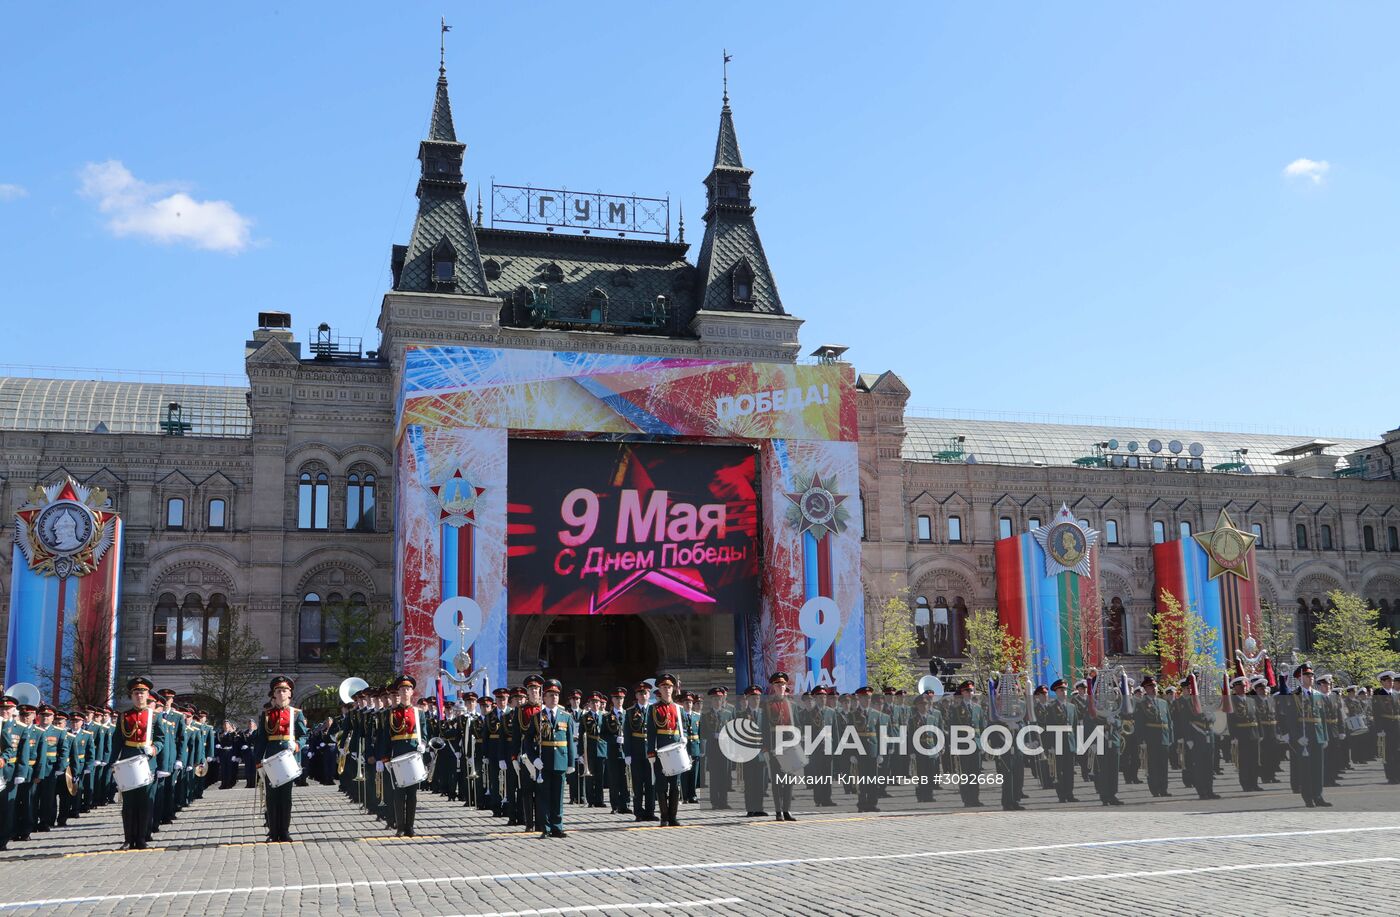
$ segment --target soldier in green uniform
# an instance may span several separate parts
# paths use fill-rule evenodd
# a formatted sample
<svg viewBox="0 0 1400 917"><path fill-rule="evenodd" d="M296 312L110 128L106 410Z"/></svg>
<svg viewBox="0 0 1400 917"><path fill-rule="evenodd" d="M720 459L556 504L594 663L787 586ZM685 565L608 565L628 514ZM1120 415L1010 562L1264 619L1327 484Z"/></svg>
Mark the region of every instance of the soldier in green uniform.
<svg viewBox="0 0 1400 917"><path fill-rule="evenodd" d="M682 705L684 716L687 752L691 758L691 768L681 776L681 788L684 802L691 804L698 804L697 789L704 762L704 747L701 735L700 724L701 714L694 709L699 697L692 692L685 692L682 698Z"/></svg>
<svg viewBox="0 0 1400 917"><path fill-rule="evenodd" d="M1154 797L1165 797L1173 795L1168 788L1168 754L1175 740L1172 724L1172 714L1166 702L1158 696L1156 680L1150 675L1144 675L1140 683L1145 695L1138 700L1134 714L1134 740L1143 745L1147 763L1147 779L1149 790Z"/></svg>
<svg viewBox="0 0 1400 917"><path fill-rule="evenodd" d="M1004 811L1020 811L1026 808L1019 803L1023 795L1024 776L1025 770L1024 759L1015 741L1018 731L1025 723L1026 712L1023 708L1022 698L1009 684L1017 677L1012 673L1008 672L996 681L997 692L997 702L991 711L993 722L1007 728L1010 732L1012 739L1006 750L996 755L995 768L1001 780L1000 804Z"/></svg>
<svg viewBox="0 0 1400 917"><path fill-rule="evenodd" d="M278 676L270 682L271 704L259 720L253 750L258 769L268 757L288 749L300 762L301 745L309 731L301 710L291 706L290 701L294 686L292 680L284 676ZM268 786L266 791L268 842L291 842L290 829L293 781L288 781L277 787Z"/></svg>
<svg viewBox="0 0 1400 917"><path fill-rule="evenodd" d="M59 752L67 748L62 745L65 731L54 724L55 707L45 703L38 707L38 726L40 737L40 751L33 779L36 799L35 812L35 831L47 832L55 825L57 816L57 798L56 781L61 768Z"/></svg>
<svg viewBox="0 0 1400 917"><path fill-rule="evenodd" d="M1395 681L1396 672L1388 670L1380 673L1377 680L1380 687L1371 696L1372 729L1382 749L1384 774L1388 784L1400 784L1400 697L1397 693Z"/></svg>
<svg viewBox="0 0 1400 917"><path fill-rule="evenodd" d="M914 716L911 722L911 746L914 752L915 777L917 781L915 790L916 802L931 803L935 801L935 785L940 769L940 755L931 752L936 745L936 736L942 733L944 727L943 714L936 704L937 698L932 689L920 694L916 699ZM921 735L918 731L927 728ZM828 790L827 800L831 799Z"/></svg>
<svg viewBox="0 0 1400 917"><path fill-rule="evenodd" d="M884 735L888 734L891 725L889 715L873 703L873 689L869 686L862 686L856 690L857 707L852 712L852 718L860 748L857 757L857 776L860 781L857 787L857 812L879 812L878 802L879 798L878 787L873 781L878 775L882 757L880 744Z"/></svg>
<svg viewBox="0 0 1400 917"><path fill-rule="evenodd" d="M1254 675L1250 681L1250 700L1254 709L1259 735L1259 759L1258 782L1266 784L1279 782L1278 773L1280 762L1281 746L1277 739L1277 723L1275 699L1269 692L1269 685L1264 675Z"/></svg>
<svg viewBox="0 0 1400 917"><path fill-rule="evenodd" d="M16 788L14 807L14 840L28 841L34 828L36 791L35 778L40 751L42 731L34 722L37 714L37 706L21 703L18 707L20 729L18 751L13 778Z"/></svg>
<svg viewBox="0 0 1400 917"><path fill-rule="evenodd" d="M132 707L121 715L118 732L109 760L109 767L124 759L142 755L147 756L153 773L164 744L168 739L165 727L150 701L151 681L137 675L128 681L127 688ZM155 804L157 784L153 781L145 786L122 793L122 810L125 847L131 849L145 849L151 836L151 811Z"/></svg>
<svg viewBox="0 0 1400 917"><path fill-rule="evenodd" d="M1102 750L1097 754L1093 773L1095 790L1103 806L1122 806L1122 802L1117 796L1119 783L1120 757L1123 744L1121 710L1103 710L1098 708L1094 692L1096 679L1103 676L1097 674L1092 677L1088 686L1089 703L1086 709L1085 724L1091 729L1101 729L1103 737Z"/></svg>
<svg viewBox="0 0 1400 917"><path fill-rule="evenodd" d="M66 825L70 809L69 803L71 796L68 785L68 777L72 769L73 736L68 727L68 713L57 709L54 714L53 728L58 732L58 759L54 766L54 827L62 827Z"/></svg>
<svg viewBox="0 0 1400 917"><path fill-rule="evenodd" d="M79 708L74 710L71 716L68 761L74 780L74 790L66 798L67 809L66 818L71 821L80 817L87 794L86 789L90 779L92 744L92 735L87 726L85 710Z"/></svg>
<svg viewBox="0 0 1400 917"><path fill-rule="evenodd" d="M1229 734L1233 743L1235 764L1242 790L1246 792L1258 792L1262 790L1259 783L1260 731L1257 706L1248 694L1248 676L1233 677L1230 682L1231 698L1231 710L1227 712Z"/></svg>
<svg viewBox="0 0 1400 917"><path fill-rule="evenodd" d="M824 807L834 805L831 797L833 770L831 750L840 737L836 733L836 717L831 689L818 685L810 692L811 702L799 715L800 725L806 730L805 735L812 737L815 742L805 772L812 785L814 807ZM824 741L817 738L824 734L830 738Z"/></svg>
<svg viewBox="0 0 1400 917"><path fill-rule="evenodd" d="M1297 775L1298 791L1302 796L1307 807L1332 807L1323 797L1323 788L1326 750L1330 739L1324 699L1314 686L1314 673L1309 663L1305 662L1294 669L1294 677L1301 683L1298 692L1280 696L1279 719L1288 738L1289 756Z"/></svg>
<svg viewBox="0 0 1400 917"><path fill-rule="evenodd" d="M786 672L774 672L769 679L769 693L765 699L762 712L763 746L769 760L772 796L776 819L782 821L796 821L791 812L793 787L790 781L796 774L787 770L777 752L777 746L783 739L787 729L798 726L797 716L788 694L790 681Z"/></svg>
<svg viewBox="0 0 1400 917"><path fill-rule="evenodd" d="M558 704L563 685L553 677L543 682L543 705L533 710L529 746L535 755L533 764L540 793L539 826L541 838L563 838L567 836L563 826L564 812L564 788L568 775L575 771L576 747L574 739L575 725L571 713Z"/></svg>
<svg viewBox="0 0 1400 917"><path fill-rule="evenodd" d="M603 788L606 782L607 750L606 741L602 734L602 706L604 698L600 692L594 691L589 696L580 717L576 767L583 785L583 796L588 807L603 807Z"/></svg>
<svg viewBox="0 0 1400 917"><path fill-rule="evenodd" d="M16 783L20 747L23 741L25 729L18 723L18 700L6 694L0 700L0 851L4 851L16 833L14 820L16 793L21 784Z"/></svg>
<svg viewBox="0 0 1400 917"><path fill-rule="evenodd" d="M1185 766L1191 771L1192 779L1190 784L1202 800L1212 800L1221 798L1213 789L1217 751L1215 734L1213 730L1213 717L1199 706L1198 694L1183 694L1180 703L1182 734L1185 744Z"/></svg>
<svg viewBox="0 0 1400 917"><path fill-rule="evenodd" d="M731 763L718 747L720 731L734 718L733 709L726 703L727 691L723 686L709 688L707 695L707 708L701 715L700 728L707 771L707 785L710 808L716 810L729 810L728 795L732 786Z"/></svg>
<svg viewBox="0 0 1400 917"><path fill-rule="evenodd" d="M602 716L602 733L608 754L609 800L612 814L632 814L629 786L629 763L626 751L627 731L627 714L624 708L627 690L620 686L613 689L611 696L611 707L605 710Z"/></svg>
<svg viewBox="0 0 1400 917"><path fill-rule="evenodd" d="M744 788L746 817L763 817L768 814L764 810L767 782L767 774L763 755L759 754L739 766ZM751 685L744 690L743 703L734 715L735 734L745 736L761 736L763 727L762 712L759 707L763 691L757 685ZM738 721L746 721L743 726Z"/></svg>
<svg viewBox="0 0 1400 917"><path fill-rule="evenodd" d="M1048 746L1045 753L1053 757L1054 786L1059 803L1078 802L1074 794L1075 772L1075 734L1080 723L1080 709L1077 703L1069 699L1065 680L1058 678L1050 686L1051 695L1043 712L1043 726L1063 727L1065 731L1047 732Z"/></svg>

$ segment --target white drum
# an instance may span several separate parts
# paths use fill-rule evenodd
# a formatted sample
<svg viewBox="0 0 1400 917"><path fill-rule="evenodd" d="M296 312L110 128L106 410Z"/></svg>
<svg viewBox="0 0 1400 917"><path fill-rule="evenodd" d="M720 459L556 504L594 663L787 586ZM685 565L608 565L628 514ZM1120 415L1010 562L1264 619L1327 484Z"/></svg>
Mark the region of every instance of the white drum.
<svg viewBox="0 0 1400 917"><path fill-rule="evenodd" d="M656 749L656 758L661 764L663 772L666 776L678 776L690 770L692 761L684 743L677 742Z"/></svg>
<svg viewBox="0 0 1400 917"><path fill-rule="evenodd" d="M804 772L808 762L808 758L799 746L793 745L774 755L778 767L785 773L791 775L800 774Z"/></svg>
<svg viewBox="0 0 1400 917"><path fill-rule="evenodd" d="M426 779L426 769L423 757L420 753L414 751L392 758L389 762L388 767L392 773L395 785L400 788L407 788L422 782Z"/></svg>
<svg viewBox="0 0 1400 917"><path fill-rule="evenodd" d="M112 767L112 775L119 792L129 792L150 785L154 779L149 757L142 753L117 760Z"/></svg>
<svg viewBox="0 0 1400 917"><path fill-rule="evenodd" d="M266 780L270 786L276 788L294 780L302 774L302 767L290 749L285 749L263 759L262 770Z"/></svg>
<svg viewBox="0 0 1400 917"><path fill-rule="evenodd" d="M1351 716L1346 719L1346 724L1350 735L1360 735L1370 731L1364 716L1359 714Z"/></svg>

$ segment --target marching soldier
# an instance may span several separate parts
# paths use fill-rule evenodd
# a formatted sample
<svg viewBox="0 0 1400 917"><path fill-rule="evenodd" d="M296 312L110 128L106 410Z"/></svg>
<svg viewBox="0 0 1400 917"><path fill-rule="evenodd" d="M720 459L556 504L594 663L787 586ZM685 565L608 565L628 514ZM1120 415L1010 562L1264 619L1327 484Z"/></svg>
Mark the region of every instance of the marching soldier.
<svg viewBox="0 0 1400 917"><path fill-rule="evenodd" d="M933 746L914 746L915 755L916 801L931 804L935 799L934 787L941 766L938 754L927 753ZM937 735L943 728L943 716L936 704L937 697L932 690L926 690L916 698L915 714L910 726L915 732L926 727L932 731L924 733L929 736ZM825 804L819 801L818 805L835 805L830 800L830 789L828 784Z"/></svg>
<svg viewBox="0 0 1400 917"><path fill-rule="evenodd" d="M569 695L568 712L576 732L574 736L576 753L582 754L582 743L581 736L578 732L581 728L583 719L582 698L582 691L574 688ZM571 762L573 766L573 772L568 775L568 792L570 804L580 804L583 800L585 788L579 761Z"/></svg>
<svg viewBox="0 0 1400 917"><path fill-rule="evenodd" d="M607 752L607 772L609 779L609 802L613 814L632 814L631 799L628 786L630 761L626 752L627 730L627 714L623 706L628 692L624 687L616 687L611 694L612 706L602 715L602 734Z"/></svg>
<svg viewBox="0 0 1400 917"><path fill-rule="evenodd" d="M495 689L495 709L485 717L485 752L488 760L489 794L493 804L493 817L505 817L512 812L515 802L513 783L513 772L509 765L508 739L507 735L510 691L505 686Z"/></svg>
<svg viewBox="0 0 1400 917"><path fill-rule="evenodd" d="M55 825L57 816L57 799L56 780L61 769L60 752L67 749L63 738L65 731L56 726L54 720L55 708L45 703L38 707L40 742L40 751L33 781L36 785L35 830L46 833Z"/></svg>
<svg viewBox="0 0 1400 917"><path fill-rule="evenodd" d="M767 783L764 756L760 754L741 764L741 775L744 786L746 817L765 817L764 804ZM751 685L744 691L743 704L735 714L736 734L747 736L762 735L763 723L760 705L762 691L757 685ZM749 722L746 727L740 729L740 720Z"/></svg>
<svg viewBox="0 0 1400 917"><path fill-rule="evenodd" d="M539 826L542 838L563 838L567 836L563 827L564 809L564 786L567 776L575 772L575 724L571 713L558 705L562 685L559 681L551 678L544 683L543 704L534 714L535 720L531 730L533 749L536 755L533 761L541 793Z"/></svg>
<svg viewBox="0 0 1400 917"><path fill-rule="evenodd" d="M86 796L86 788L90 778L92 743L92 735L87 728L85 711L80 707L73 711L71 718L71 735L69 741L68 763L73 779L72 791L66 794L66 817L61 813L61 821L76 819L80 816Z"/></svg>
<svg viewBox="0 0 1400 917"><path fill-rule="evenodd" d="M995 767L1001 778L1001 806L1004 811L1020 811L1026 808L1020 804L1025 772L1024 760L1014 740L1018 730L1024 723L1024 712L1010 709L1011 704L993 706L995 721L1010 730L1012 740L1006 750L996 756ZM1003 678L998 680L998 688L1002 687ZM1006 673L1014 679L1014 674Z"/></svg>
<svg viewBox="0 0 1400 917"><path fill-rule="evenodd" d="M700 713L694 709L699 697L692 692L686 692L683 697L683 709L685 725L687 750L692 762L689 770L681 776L682 793L685 803L698 804L697 789L704 762L704 750L700 728Z"/></svg>
<svg viewBox="0 0 1400 917"><path fill-rule="evenodd" d="M604 734L604 723L603 706L605 699L601 692L595 691L590 695L588 708L583 715L583 721L580 728L583 746L579 760L586 768L588 775L585 779L585 796L588 806L600 808L604 806L604 786L608 783L609 771L609 752L607 738Z"/></svg>
<svg viewBox="0 0 1400 917"><path fill-rule="evenodd" d="M18 706L20 727L19 752L15 766L14 779L16 790L14 809L15 826L13 840L28 841L35 826L37 807L36 774L38 770L43 730L34 723L38 709L33 705L22 704Z"/></svg>
<svg viewBox="0 0 1400 917"><path fill-rule="evenodd" d="M528 832L533 832L542 821L540 805L539 786L540 776L532 763L539 757L537 745L538 737L535 733L536 719L542 707L541 692L544 680L540 675L532 674L525 677L523 684L523 700L511 718L511 744L513 765L518 769L519 783L517 791L519 796L515 823L523 827Z"/></svg>
<svg viewBox="0 0 1400 917"><path fill-rule="evenodd" d="M1254 707L1260 739L1258 782L1265 783L1279 783L1278 774L1281 750L1277 735L1277 722L1274 696L1270 695L1267 680L1264 675L1254 675L1250 680L1251 698Z"/></svg>
<svg viewBox="0 0 1400 917"><path fill-rule="evenodd" d="M152 684L148 679L138 676L128 680L127 687L132 707L122 715L119 726L120 742L114 742L110 762L113 766L117 761L140 755L150 758L150 767L154 770L163 746L168 739L165 726L148 700ZM157 784L153 781L144 787L122 792L122 812L125 846L130 849L146 849L151 835L151 810L155 804Z"/></svg>
<svg viewBox="0 0 1400 917"><path fill-rule="evenodd" d="M260 770L269 755L288 750L300 760L301 746L308 732L302 711L290 705L294 683L286 676L278 676L270 682L271 705L258 721L258 730L254 737L253 755ZM267 786L266 794L268 842L291 842L289 833L292 803L292 780L277 787Z"/></svg>
<svg viewBox="0 0 1400 917"><path fill-rule="evenodd" d="M1212 800L1221 798L1213 789L1217 751L1216 737L1213 728L1213 718L1200 707L1198 694L1193 692L1190 696L1183 695L1180 704L1183 736L1186 750L1185 763L1192 775L1191 785L1201 800Z"/></svg>
<svg viewBox="0 0 1400 917"><path fill-rule="evenodd" d="M1090 702L1087 707L1085 723L1091 728L1102 729L1103 740L1102 751L1097 755L1093 772L1095 790L1103 806L1120 806L1124 804L1117 796L1120 773L1120 757L1124 741L1121 722L1117 710L1100 710L1094 700L1095 683L1101 675L1095 673L1088 687Z"/></svg>
<svg viewBox="0 0 1400 917"><path fill-rule="evenodd" d="M727 691L723 686L709 688L708 692L707 709L701 716L700 728L708 777L708 793L711 810L729 810L728 795L732 785L731 762L718 748L719 733L734 718L733 710L725 703Z"/></svg>
<svg viewBox="0 0 1400 917"><path fill-rule="evenodd" d="M661 827L678 827L677 815L681 794L680 775L667 775L657 755L659 749L686 741L686 724L683 709L673 701L673 693L678 686L676 678L668 673L655 678L658 701L647 709L645 728L645 754L656 795Z"/></svg>
<svg viewBox="0 0 1400 917"><path fill-rule="evenodd" d="M1260 744L1260 735L1257 707L1248 693L1248 676L1235 676L1230 683L1232 708L1227 714L1230 735L1234 743L1236 766L1241 787L1244 792L1258 792L1262 790L1258 783Z"/></svg>
<svg viewBox="0 0 1400 917"><path fill-rule="evenodd" d="M488 694L483 694L479 699L480 710L471 725L473 739L472 744L473 763L476 773L474 784L475 797L475 807L480 810L498 811L498 805L493 794L497 774L494 764L487 751L487 739L488 723L495 719L494 699Z"/></svg>
<svg viewBox="0 0 1400 917"><path fill-rule="evenodd" d="M1329 740L1328 749L1324 759L1324 787L1339 787L1340 775L1346 765L1347 753L1344 740L1346 735L1345 716L1342 707L1340 695L1332 692L1332 676L1325 673L1316 677L1315 682L1322 700L1322 708L1326 723Z"/></svg>
<svg viewBox="0 0 1400 917"><path fill-rule="evenodd" d="M1296 773L1297 790L1302 796L1307 807L1331 807L1331 803L1323 799L1325 752L1329 739L1324 698L1314 687L1314 674L1309 663L1305 662L1295 668L1293 675L1302 684L1298 692L1281 696L1280 718L1288 739L1290 761Z"/></svg>
<svg viewBox="0 0 1400 917"><path fill-rule="evenodd" d="M1168 754L1175 741L1172 725L1172 714L1166 702L1158 696L1156 681L1151 675L1145 675L1140 682L1145 695L1137 700L1134 718L1134 740L1144 747L1147 763L1147 779L1149 790L1154 797L1167 797L1172 795L1168 788Z"/></svg>
<svg viewBox="0 0 1400 917"><path fill-rule="evenodd" d="M651 686L644 681L634 687L635 704L626 710L623 750L625 762L631 773L632 784L634 821L656 821L655 806L655 787L652 781L652 769L647 757L647 716Z"/></svg>
<svg viewBox="0 0 1400 917"><path fill-rule="evenodd" d="M17 792L23 784L17 781L20 748L23 743L25 730L17 721L18 701L13 697L6 695L0 698L0 783L3 787L0 791L0 851L4 851L15 834L15 813Z"/></svg>
<svg viewBox="0 0 1400 917"><path fill-rule="evenodd" d="M951 730L960 727L971 729L974 736L980 737L987 725L984 712L974 699L974 683L970 680L964 680L957 687L954 698L945 714L945 719ZM981 807L979 778L982 773L983 764L979 742L969 754L951 754L954 772L959 780L959 791L964 807Z"/></svg>

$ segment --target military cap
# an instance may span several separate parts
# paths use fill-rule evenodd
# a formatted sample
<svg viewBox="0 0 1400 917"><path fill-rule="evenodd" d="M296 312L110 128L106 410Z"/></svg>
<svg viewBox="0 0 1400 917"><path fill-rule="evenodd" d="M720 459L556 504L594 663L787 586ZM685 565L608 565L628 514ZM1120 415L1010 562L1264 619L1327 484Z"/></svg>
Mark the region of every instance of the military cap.
<svg viewBox="0 0 1400 917"><path fill-rule="evenodd" d="M279 675L272 679L270 683L269 693L271 693L281 686L287 687L289 691L294 690L294 682L288 677Z"/></svg>
<svg viewBox="0 0 1400 917"><path fill-rule="evenodd" d="M570 693L570 698L579 698L583 697L583 692L579 689L575 688Z"/></svg>
<svg viewBox="0 0 1400 917"><path fill-rule="evenodd" d="M545 682L542 676L535 674L529 674L523 680L522 685L528 687L532 685L543 686Z"/></svg>
<svg viewBox="0 0 1400 917"><path fill-rule="evenodd" d="M88 712L80 708L73 710L71 715L73 719L88 719Z"/></svg>
<svg viewBox="0 0 1400 917"><path fill-rule="evenodd" d="M562 684L560 680L552 678L547 680L543 681L543 690L547 692L562 693Z"/></svg>
<svg viewBox="0 0 1400 917"><path fill-rule="evenodd" d="M763 692L761 688L756 685L750 685L744 692L745 695L762 695Z"/></svg>
<svg viewBox="0 0 1400 917"><path fill-rule="evenodd" d="M18 706L18 702L16 698L5 694L3 697L0 697L0 707L14 707Z"/></svg>
<svg viewBox="0 0 1400 917"><path fill-rule="evenodd" d="M895 689L891 686L886 685L882 689L882 693L887 696L893 696L895 693Z"/></svg>
<svg viewBox="0 0 1400 917"><path fill-rule="evenodd" d="M26 704L19 704L19 711L23 714L30 714L35 713L37 709L34 705Z"/></svg>
<svg viewBox="0 0 1400 917"><path fill-rule="evenodd" d="M964 691L973 690L975 686L973 681L969 679L965 679L957 685L955 693L960 694L964 692Z"/></svg>
<svg viewBox="0 0 1400 917"><path fill-rule="evenodd" d="M1303 662L1294 669L1293 676L1295 678L1299 677L1303 674L1312 674L1313 670L1309 662Z"/></svg>
<svg viewBox="0 0 1400 917"><path fill-rule="evenodd" d="M1255 675L1249 680L1252 687L1262 686L1267 686L1267 678L1262 675Z"/></svg>
<svg viewBox="0 0 1400 917"><path fill-rule="evenodd" d="M603 693L599 691L595 690L588 695L590 700L605 700L607 699Z"/></svg>
<svg viewBox="0 0 1400 917"><path fill-rule="evenodd" d="M1249 679L1247 676L1242 675L1233 677L1229 682L1232 687L1237 684L1249 685Z"/></svg>
<svg viewBox="0 0 1400 917"><path fill-rule="evenodd" d="M1316 682L1326 682L1331 684L1332 680L1332 675L1328 673L1322 673L1324 674L1317 675L1315 679Z"/></svg>
<svg viewBox="0 0 1400 917"><path fill-rule="evenodd" d="M1043 683L1034 687L1033 692L1033 696L1037 696L1048 695L1048 689Z"/></svg>
<svg viewBox="0 0 1400 917"><path fill-rule="evenodd" d="M1064 679L1060 678L1056 678L1049 686L1049 690L1054 691L1066 687L1066 683Z"/></svg>
<svg viewBox="0 0 1400 917"><path fill-rule="evenodd" d="M143 687L148 691L152 690L153 685L149 678L137 675L129 679L127 683L127 689L128 693L135 690L138 687Z"/></svg>
<svg viewBox="0 0 1400 917"><path fill-rule="evenodd" d="M717 687L719 686L710 688L707 692L707 696L723 696L727 693L723 687Z"/></svg>
<svg viewBox="0 0 1400 917"><path fill-rule="evenodd" d="M1389 670L1378 673L1377 680L1385 680L1389 679L1392 680L1396 677L1396 672Z"/></svg>
<svg viewBox="0 0 1400 917"><path fill-rule="evenodd" d="M635 685L633 690L634 692L641 691L650 692L652 689L652 685L645 681L640 681Z"/></svg>
<svg viewBox="0 0 1400 917"><path fill-rule="evenodd" d="M778 671L771 674L768 680L768 684L774 684L780 682L787 683L791 680L786 672Z"/></svg>
<svg viewBox="0 0 1400 917"><path fill-rule="evenodd" d="M173 689L165 688L157 692L160 697L168 699L177 696L177 692Z"/></svg>
<svg viewBox="0 0 1400 917"><path fill-rule="evenodd" d="M67 720L69 716L67 712L60 710L52 710L55 721L62 720Z"/></svg>
<svg viewBox="0 0 1400 917"><path fill-rule="evenodd" d="M491 693L495 696L499 696L503 695L510 696L510 688L503 686L499 686Z"/></svg>
<svg viewBox="0 0 1400 917"><path fill-rule="evenodd" d="M856 696L866 696L874 694L873 690L869 685L858 687L854 693Z"/></svg>
<svg viewBox="0 0 1400 917"><path fill-rule="evenodd" d="M1141 687L1154 686L1156 685L1156 679L1150 674L1145 674L1141 680Z"/></svg>
<svg viewBox="0 0 1400 917"><path fill-rule="evenodd" d="M1087 681L1083 679L1075 680L1073 687L1077 689L1081 687L1087 687Z"/></svg>
<svg viewBox="0 0 1400 917"><path fill-rule="evenodd" d="M513 686L510 691L510 695L513 697L522 697L526 696L526 692L522 686Z"/></svg>
<svg viewBox="0 0 1400 917"><path fill-rule="evenodd" d="M51 705L47 703L41 703L36 710L41 714L47 713L51 714L55 712L55 708Z"/></svg>
<svg viewBox="0 0 1400 917"><path fill-rule="evenodd" d="M668 673L664 673L656 676L656 681L657 687L667 683L673 687L678 686L678 680L672 675Z"/></svg>
<svg viewBox="0 0 1400 917"><path fill-rule="evenodd" d="M464 694L460 696L465 700L478 700L479 698L478 694L473 691L469 691Z"/></svg>
<svg viewBox="0 0 1400 917"><path fill-rule="evenodd" d="M404 687L416 688L416 680L410 675L404 673L395 677L391 685L392 688L396 689Z"/></svg>
<svg viewBox="0 0 1400 917"><path fill-rule="evenodd" d="M628 695L628 690L622 686L616 686L611 693L613 697L624 697Z"/></svg>

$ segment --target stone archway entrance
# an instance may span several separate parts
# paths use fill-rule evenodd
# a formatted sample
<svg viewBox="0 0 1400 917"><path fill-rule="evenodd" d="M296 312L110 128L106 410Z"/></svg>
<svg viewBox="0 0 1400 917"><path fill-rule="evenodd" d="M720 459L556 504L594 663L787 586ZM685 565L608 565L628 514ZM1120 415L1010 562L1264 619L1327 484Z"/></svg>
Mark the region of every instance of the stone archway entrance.
<svg viewBox="0 0 1400 917"><path fill-rule="evenodd" d="M600 690L606 692L619 685L628 686L657 673L661 654L653 629L636 615L559 615L549 624L540 640L538 652L544 676L559 678L567 689Z"/></svg>

